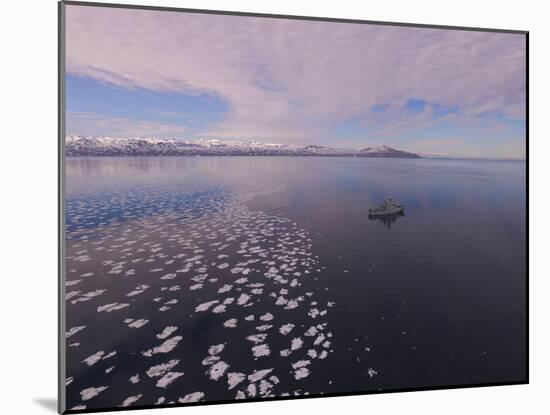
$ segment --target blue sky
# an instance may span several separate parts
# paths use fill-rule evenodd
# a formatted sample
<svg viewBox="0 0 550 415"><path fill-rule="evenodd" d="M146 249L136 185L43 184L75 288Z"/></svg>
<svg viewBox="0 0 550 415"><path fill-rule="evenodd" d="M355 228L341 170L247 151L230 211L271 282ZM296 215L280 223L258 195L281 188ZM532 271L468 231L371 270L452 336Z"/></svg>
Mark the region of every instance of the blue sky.
<svg viewBox="0 0 550 415"><path fill-rule="evenodd" d="M67 16L67 130L69 134L95 136L244 139L293 144L312 144L361 148L371 145L383 144L415 152L479 157L520 158L525 156L525 47L523 35L294 21L241 17L137 11L124 9L69 6Z"/></svg>

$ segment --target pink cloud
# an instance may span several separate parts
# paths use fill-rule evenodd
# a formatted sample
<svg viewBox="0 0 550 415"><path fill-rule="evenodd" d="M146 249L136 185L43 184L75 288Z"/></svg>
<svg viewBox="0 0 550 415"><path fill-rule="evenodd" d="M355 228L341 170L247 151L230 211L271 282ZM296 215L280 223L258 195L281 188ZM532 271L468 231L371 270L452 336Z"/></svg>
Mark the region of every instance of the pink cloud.
<svg viewBox="0 0 550 415"><path fill-rule="evenodd" d="M412 114L402 121L400 111L409 98L415 98L448 106L458 106L464 117L474 117L482 113L499 112L515 118L523 118L525 86L525 51L523 35L511 34L289 20L92 7L67 6L67 70L71 73L87 76L123 87L219 96L231 108L223 120L203 134L232 137L277 138L281 141L307 140L322 133L323 124L356 118L369 125L377 122L370 109L377 104L385 104L387 124L380 131L429 121L424 114Z"/></svg>
<svg viewBox="0 0 550 415"><path fill-rule="evenodd" d="M179 125L138 120L116 117L111 117L98 114L83 112L71 112L69 111L67 115L67 134L78 134L86 136L94 136L98 135L102 136L125 137L177 137L188 132L186 128Z"/></svg>

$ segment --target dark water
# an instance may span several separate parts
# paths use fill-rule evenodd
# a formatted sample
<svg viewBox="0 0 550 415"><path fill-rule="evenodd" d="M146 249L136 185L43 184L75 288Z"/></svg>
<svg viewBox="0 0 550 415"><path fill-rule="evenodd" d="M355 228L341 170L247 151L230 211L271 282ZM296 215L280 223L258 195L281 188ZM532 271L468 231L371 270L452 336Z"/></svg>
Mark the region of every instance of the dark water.
<svg viewBox="0 0 550 415"><path fill-rule="evenodd" d="M123 404L147 405L200 399L210 401L247 398L521 381L526 378L525 319L526 256L525 162L331 158L257 158L251 157L183 158L83 158L67 160L67 256L68 282L67 328L87 326L68 338L68 407L101 408ZM368 219L367 209L377 205L390 195L405 206L405 215L386 222ZM179 338L172 350L146 355L142 353L163 343L157 336L166 327L178 327L165 338ZM146 374L151 366L178 361L158 377ZM170 371L176 377L164 387L156 382ZM82 390L101 387L96 396L83 400ZM131 328L127 319L149 320L142 327ZM254 370L272 370L259 380L254 377ZM82 361L98 352L104 352L90 365ZM217 300L205 311L197 311L197 305ZM209 353L211 345L223 345L221 353ZM253 341L246 337L266 333L265 339ZM289 334L279 329L286 324L294 325ZM234 386L228 383L228 373L233 380L244 378ZM98 311L98 307L111 305L115 309ZM129 379L138 374L138 383ZM213 378L210 372L217 365Z"/></svg>

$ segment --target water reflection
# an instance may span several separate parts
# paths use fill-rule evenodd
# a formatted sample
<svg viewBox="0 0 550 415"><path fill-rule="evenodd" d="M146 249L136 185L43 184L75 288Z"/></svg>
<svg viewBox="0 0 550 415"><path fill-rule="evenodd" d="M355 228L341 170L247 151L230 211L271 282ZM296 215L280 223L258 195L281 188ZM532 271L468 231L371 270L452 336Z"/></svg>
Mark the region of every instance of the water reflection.
<svg viewBox="0 0 550 415"><path fill-rule="evenodd" d="M296 277L296 289L325 296L336 305L325 317L333 339L321 342L335 355L311 362L312 375L299 379L301 391L335 392L518 380L525 378L525 229L526 162L408 159L245 157L161 157L157 158L68 158L66 168L67 232L90 232L88 225L102 231L101 238L114 235L112 221L125 226L135 243L148 243L145 253L161 244L174 257L183 249L203 249L205 267L227 254L228 272L241 261L239 252L219 253L218 248L261 227L253 219L278 217L312 236L303 252L319 258L319 263ZM81 262L68 268L76 270L70 283L78 284L73 291L94 292L108 285L93 285L96 278L107 281L112 275L103 267L130 266L128 247L103 250L92 240L70 240ZM152 290L152 270L174 268L181 258L168 258L161 252L152 258L160 264L136 262L136 275L131 279L116 279L117 289L111 284L100 302L84 302L95 316L95 307L112 302L143 281ZM204 280L205 287L195 291L184 285L198 282L178 274L178 286L162 292L183 296L172 311L184 316L192 314L194 301L218 300L217 280ZM404 214L365 219L367 209L390 195L395 195L406 208L409 219L401 220ZM199 362L191 384L213 399L212 386ZM77 367L86 357L100 349L92 338L73 350ZM214 316L228 322L227 333L240 333L250 311L243 312L234 328L225 311ZM189 238L219 238L222 231L229 240L222 245L193 246ZM285 310L283 323L294 322L296 330L309 320L298 320L300 308ZM101 313L102 322L118 333L121 321L115 313ZM261 232L275 233L284 242L293 242L287 231L262 224ZM221 333L202 320L200 324L211 345ZM279 359L287 344L277 345L271 332L272 354L261 359ZM273 361L273 370L291 374L289 379L280 381L286 387L298 380L278 361ZM190 334L187 339L189 357L205 345ZM193 229L179 221L184 210L186 220L210 219ZM231 341L224 352L237 357L242 343ZM139 230L151 230L142 241L133 235L135 220L140 222ZM81 278L76 265L89 267L95 275ZM251 193L256 195L235 209L235 200ZM140 340L146 330L161 331L151 322L140 331ZM215 221L223 212L235 213L237 217ZM121 254L103 266L104 256ZM85 243L94 248L79 256ZM255 254L249 259L273 262ZM265 273L250 272L249 276L263 277ZM316 317L317 307L305 319ZM90 323L84 333L94 334ZM296 349L288 363L295 363ZM186 376L193 372L188 362ZM210 286L212 296L203 295ZM70 319L80 315L73 309ZM191 317L183 319L191 328ZM69 328L83 325L76 321ZM245 287L260 291L262 287ZM271 331L282 335L274 326Z"/></svg>
<svg viewBox="0 0 550 415"><path fill-rule="evenodd" d="M369 216L369 220L378 221L382 223L386 228L391 229L392 224L396 222L399 218L403 217L406 215L402 212L398 212L400 213L391 214L383 216Z"/></svg>

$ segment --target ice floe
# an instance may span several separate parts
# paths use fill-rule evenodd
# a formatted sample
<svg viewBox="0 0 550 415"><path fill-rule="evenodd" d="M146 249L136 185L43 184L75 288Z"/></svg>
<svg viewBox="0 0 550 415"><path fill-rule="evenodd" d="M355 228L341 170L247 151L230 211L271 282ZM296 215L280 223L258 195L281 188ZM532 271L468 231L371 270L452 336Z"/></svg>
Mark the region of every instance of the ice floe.
<svg viewBox="0 0 550 415"><path fill-rule="evenodd" d="M125 399L120 406L123 407L127 407L138 401L144 395L140 394L139 395L131 396Z"/></svg>
<svg viewBox="0 0 550 415"><path fill-rule="evenodd" d="M156 382L156 386L161 388L165 388L175 381L178 378L184 375L184 373L182 372L168 372L161 378Z"/></svg>
<svg viewBox="0 0 550 415"><path fill-rule="evenodd" d="M179 364L179 360L175 359L173 359L169 361L169 362L153 366L149 368L146 372L149 377L156 377L164 375L167 372Z"/></svg>
<svg viewBox="0 0 550 415"><path fill-rule="evenodd" d="M194 392L184 396L183 398L179 398L178 401L180 403L185 403L198 402L204 399L205 395L203 392Z"/></svg>
<svg viewBox="0 0 550 415"><path fill-rule="evenodd" d="M156 335L157 338L161 339L165 339L167 338L177 330L179 328L176 326L168 326L164 328L162 332Z"/></svg>
<svg viewBox="0 0 550 415"><path fill-rule="evenodd" d="M66 332L66 338L68 338L72 336L82 330L86 328L86 326L76 326L78 327L73 327Z"/></svg>
<svg viewBox="0 0 550 415"><path fill-rule="evenodd" d="M144 352L142 352L143 355L149 357L155 354L160 353L167 353L173 350L178 344L182 339L182 336L175 336L166 340L160 345L148 350Z"/></svg>
<svg viewBox="0 0 550 415"><path fill-rule="evenodd" d="M214 363L207 372L211 380L217 380L224 375L225 371L229 368L228 364L222 361L217 361L219 362Z"/></svg>
<svg viewBox="0 0 550 415"><path fill-rule="evenodd" d="M107 389L108 389L108 386L101 386L99 387L90 387L85 389L80 392L81 398L84 401L89 400L95 397Z"/></svg>
<svg viewBox="0 0 550 415"><path fill-rule="evenodd" d="M150 320L142 319L138 319L127 325L132 328L140 328L147 324L149 321Z"/></svg>

